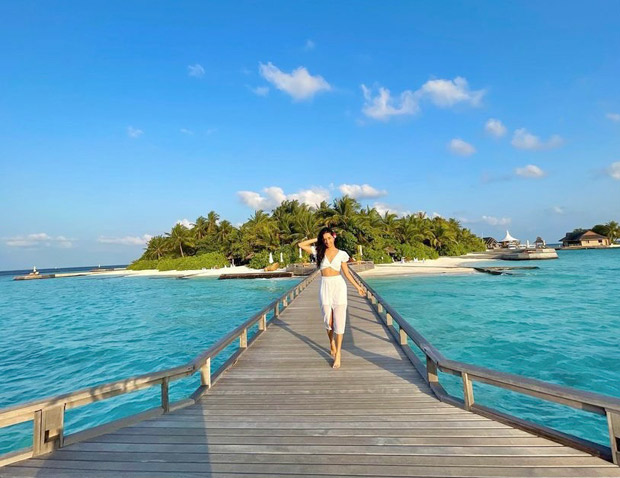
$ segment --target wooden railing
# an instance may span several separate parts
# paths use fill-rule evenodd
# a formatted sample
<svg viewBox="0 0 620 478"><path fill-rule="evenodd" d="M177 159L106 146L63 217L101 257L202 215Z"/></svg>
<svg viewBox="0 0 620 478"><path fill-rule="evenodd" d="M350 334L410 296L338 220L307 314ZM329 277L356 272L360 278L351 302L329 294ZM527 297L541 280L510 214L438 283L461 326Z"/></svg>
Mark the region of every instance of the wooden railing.
<svg viewBox="0 0 620 478"><path fill-rule="evenodd" d="M55 449L115 430L195 403L215 382L230 365L234 364L240 355L261 335L265 332L269 324L275 318L317 277L317 271L287 291L249 319L223 337L212 346L188 363L174 368L128 378L92 387L61 395L49 397L5 408L0 410L0 428L26 422L33 421L33 446L27 448L0 455L0 466L47 453ZM161 391L161 405L141 413L68 435L64 435L64 416L66 410L147 388L160 385ZM171 382L194 374L200 372L201 384L189 398L172 403L169 399L169 387ZM238 339L238 349L215 372L211 370L212 359ZM248 341L248 330L258 323L258 332ZM268 321L268 314L273 318Z"/></svg>
<svg viewBox="0 0 620 478"><path fill-rule="evenodd" d="M500 372L485 368L447 359L421 334L405 320L371 287L354 271L354 275L367 288L367 298L413 364L425 379L438 398L443 401L482 415L587 452L605 459L620 465L620 399L596 393L582 391L512 374ZM607 418L610 443L609 447L518 418L492 408L475 403L473 386L474 382L482 383L604 416ZM463 399L450 395L440 383L438 370L461 378L463 389ZM425 364L411 349L412 343L425 355Z"/></svg>

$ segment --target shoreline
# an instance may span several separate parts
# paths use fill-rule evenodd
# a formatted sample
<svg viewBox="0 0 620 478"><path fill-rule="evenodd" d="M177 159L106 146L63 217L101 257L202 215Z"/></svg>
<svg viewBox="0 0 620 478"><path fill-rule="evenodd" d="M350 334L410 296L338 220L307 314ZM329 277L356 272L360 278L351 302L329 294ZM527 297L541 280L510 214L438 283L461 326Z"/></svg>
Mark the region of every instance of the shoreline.
<svg viewBox="0 0 620 478"><path fill-rule="evenodd" d="M358 273L364 278L371 277L400 276L420 276L453 275L466 275L479 273L471 267L471 264L483 261L499 261L496 255L485 253L472 253L465 256L449 257L441 257L437 259L413 262L385 264L375 264L375 268Z"/></svg>

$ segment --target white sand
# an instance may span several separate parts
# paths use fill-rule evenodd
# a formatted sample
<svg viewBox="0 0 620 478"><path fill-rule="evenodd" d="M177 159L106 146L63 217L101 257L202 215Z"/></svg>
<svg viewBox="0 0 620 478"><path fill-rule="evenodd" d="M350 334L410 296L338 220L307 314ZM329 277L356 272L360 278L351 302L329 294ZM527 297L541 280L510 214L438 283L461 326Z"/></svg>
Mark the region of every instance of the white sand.
<svg viewBox="0 0 620 478"><path fill-rule="evenodd" d="M105 272L95 272L90 274L110 276L120 275L123 276L147 276L170 277L185 277L189 276L194 277L217 277L223 274L246 274L264 272L261 270L253 269L246 266L233 266L216 269L185 270L181 271L173 270L169 271L147 270L136 271L123 269ZM280 273L282 270L278 270Z"/></svg>
<svg viewBox="0 0 620 478"><path fill-rule="evenodd" d="M495 260L492 256L482 253L480 254L468 254L467 256L453 257L441 257L437 259L424 261L388 264L376 264L374 269L369 270L359 273L364 277L371 277L395 275L428 275L451 274L471 274L477 272L470 266L475 262Z"/></svg>

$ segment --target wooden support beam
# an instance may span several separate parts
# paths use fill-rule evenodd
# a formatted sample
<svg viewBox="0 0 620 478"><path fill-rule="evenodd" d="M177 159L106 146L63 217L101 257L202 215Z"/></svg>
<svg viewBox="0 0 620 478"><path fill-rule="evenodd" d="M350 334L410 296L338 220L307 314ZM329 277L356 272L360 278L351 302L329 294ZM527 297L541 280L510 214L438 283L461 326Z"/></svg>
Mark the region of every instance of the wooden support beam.
<svg viewBox="0 0 620 478"><path fill-rule="evenodd" d="M266 314L263 314L260 319L258 325L259 331L263 331L266 330Z"/></svg>
<svg viewBox="0 0 620 478"><path fill-rule="evenodd" d="M33 456L43 455L63 446L64 422L64 418L65 404L59 406L38 410L34 413L33 438Z"/></svg>
<svg viewBox="0 0 620 478"><path fill-rule="evenodd" d="M428 355L426 359L427 381L429 384L434 383L439 383L437 365Z"/></svg>
<svg viewBox="0 0 620 478"><path fill-rule="evenodd" d="M470 411L474 402L473 384L469 377L468 373L462 373L461 375L463 383L463 387L465 407L466 410Z"/></svg>
<svg viewBox="0 0 620 478"><path fill-rule="evenodd" d="M207 358L204 364L200 369L201 379L201 385L205 387L210 388L211 386L211 357Z"/></svg>
<svg viewBox="0 0 620 478"><path fill-rule="evenodd" d="M170 411L169 392L169 377L163 377L161 385L161 406L164 413L168 413Z"/></svg>
<svg viewBox="0 0 620 478"><path fill-rule="evenodd" d="M393 324L393 319L391 315L392 314L386 313L385 317L386 321L386 325L388 326L392 326Z"/></svg>
<svg viewBox="0 0 620 478"><path fill-rule="evenodd" d="M243 349L247 348L247 329L248 328L244 329L239 337L239 342L240 340L239 347Z"/></svg>
<svg viewBox="0 0 620 478"><path fill-rule="evenodd" d="M610 441L610 445L612 456L613 463L620 466L620 413L614 411L606 410L608 424L609 430Z"/></svg>
<svg viewBox="0 0 620 478"><path fill-rule="evenodd" d="M408 337L404 329L400 328L399 331L399 342L401 346L404 346L408 344Z"/></svg>

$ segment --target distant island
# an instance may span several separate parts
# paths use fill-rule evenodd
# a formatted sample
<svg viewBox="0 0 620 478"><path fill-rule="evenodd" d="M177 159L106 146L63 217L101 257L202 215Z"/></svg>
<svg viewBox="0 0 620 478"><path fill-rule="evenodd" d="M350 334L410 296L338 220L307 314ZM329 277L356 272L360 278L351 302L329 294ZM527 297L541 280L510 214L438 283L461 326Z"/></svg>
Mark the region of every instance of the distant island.
<svg viewBox="0 0 620 478"><path fill-rule="evenodd" d="M337 234L336 246L356 259L371 260L377 263L391 263L395 258L409 260L435 259L441 256L455 256L487 250L483 240L464 227L455 219L445 219L439 216L431 218L422 212L399 217L393 213L387 212L381 215L375 208L363 207L353 198L346 196L336 199L329 205L325 200L316 208L312 208L296 200L284 201L269 214L259 209L241 227L236 227L213 211L196 219L190 229L178 223L167 233L153 237L148 243L142 256L127 267L133 270L157 269L161 270L189 270L224 267L232 263L261 269L269 265L269 254L279 263L281 257L284 264L309 261L308 255L300 252L296 244L306 238L315 237L322 226L333 227Z"/></svg>

